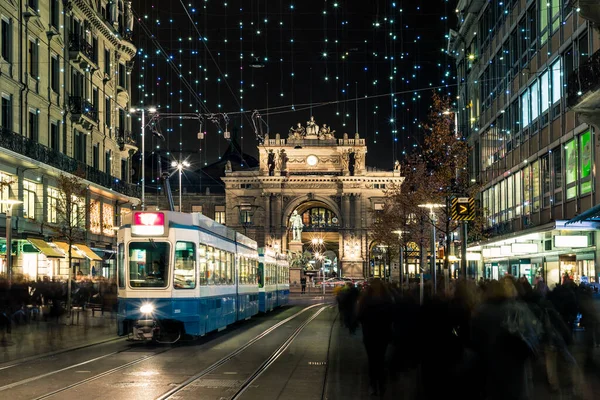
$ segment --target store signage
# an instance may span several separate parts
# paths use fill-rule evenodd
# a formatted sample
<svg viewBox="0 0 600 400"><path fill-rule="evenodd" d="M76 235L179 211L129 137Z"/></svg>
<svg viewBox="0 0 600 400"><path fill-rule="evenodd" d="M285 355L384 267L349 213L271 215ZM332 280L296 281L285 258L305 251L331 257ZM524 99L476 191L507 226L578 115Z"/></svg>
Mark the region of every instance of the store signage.
<svg viewBox="0 0 600 400"><path fill-rule="evenodd" d="M559 248L583 248L588 247L588 235L554 235L554 247Z"/></svg>
<svg viewBox="0 0 600 400"><path fill-rule="evenodd" d="M513 243L511 246L511 250L513 254L526 254L537 253L538 251L538 245L535 243Z"/></svg>

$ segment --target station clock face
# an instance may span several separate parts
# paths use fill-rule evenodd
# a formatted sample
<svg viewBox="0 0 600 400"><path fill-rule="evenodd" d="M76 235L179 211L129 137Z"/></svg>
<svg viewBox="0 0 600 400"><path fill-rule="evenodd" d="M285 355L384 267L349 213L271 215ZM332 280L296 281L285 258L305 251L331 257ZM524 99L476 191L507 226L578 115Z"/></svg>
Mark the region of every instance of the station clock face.
<svg viewBox="0 0 600 400"><path fill-rule="evenodd" d="M306 160L306 161L309 166L313 166L317 165L318 161L318 157L314 155L309 155Z"/></svg>

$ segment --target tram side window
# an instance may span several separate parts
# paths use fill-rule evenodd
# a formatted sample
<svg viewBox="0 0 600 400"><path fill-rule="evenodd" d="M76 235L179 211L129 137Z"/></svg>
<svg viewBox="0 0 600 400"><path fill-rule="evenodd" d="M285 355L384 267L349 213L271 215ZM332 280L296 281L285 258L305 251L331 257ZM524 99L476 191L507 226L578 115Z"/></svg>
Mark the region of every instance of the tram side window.
<svg viewBox="0 0 600 400"><path fill-rule="evenodd" d="M227 252L225 251L221 251L221 284L225 285L228 284L229 278L228 268L227 261Z"/></svg>
<svg viewBox="0 0 600 400"><path fill-rule="evenodd" d="M215 278L215 273L214 252L214 248L209 246L208 248L207 255L207 284L210 285L214 285L215 283L214 276Z"/></svg>
<svg viewBox="0 0 600 400"><path fill-rule="evenodd" d="M120 243L118 247L118 258L117 262L118 274L117 281L118 279L118 287L121 288L125 288L125 257L124 244Z"/></svg>
<svg viewBox="0 0 600 400"><path fill-rule="evenodd" d="M233 253L227 253L228 259L227 259L228 264L229 278L229 284L231 285L235 283L235 274L234 261L234 257Z"/></svg>
<svg viewBox="0 0 600 400"><path fill-rule="evenodd" d="M190 242L177 242L175 249L175 259L174 282L174 287L177 289L192 289L196 287L196 256L194 243Z"/></svg>
<svg viewBox="0 0 600 400"><path fill-rule="evenodd" d="M248 269L248 261L246 257L240 257L240 279L239 277L240 284L246 284L248 280L248 275L247 277L248 272L247 267Z"/></svg>
<svg viewBox="0 0 600 400"><path fill-rule="evenodd" d="M258 261L254 259L250 261L251 264L249 278L250 276L249 283L257 286L258 282Z"/></svg>
<svg viewBox="0 0 600 400"><path fill-rule="evenodd" d="M200 282L199 280L200 285L205 286L207 285L207 250L205 245L200 245L199 248L199 266L200 272L199 274L200 278Z"/></svg>
<svg viewBox="0 0 600 400"><path fill-rule="evenodd" d="M221 269L220 252L222 252L218 249L214 249L213 255L214 254L213 260L214 258L214 280L213 284L217 285L221 284Z"/></svg>
<svg viewBox="0 0 600 400"><path fill-rule="evenodd" d="M170 244L166 242L159 242L154 241L150 242L133 242L129 243L129 282L131 287L136 288L152 287L159 288L163 288L167 286L168 282Z"/></svg>

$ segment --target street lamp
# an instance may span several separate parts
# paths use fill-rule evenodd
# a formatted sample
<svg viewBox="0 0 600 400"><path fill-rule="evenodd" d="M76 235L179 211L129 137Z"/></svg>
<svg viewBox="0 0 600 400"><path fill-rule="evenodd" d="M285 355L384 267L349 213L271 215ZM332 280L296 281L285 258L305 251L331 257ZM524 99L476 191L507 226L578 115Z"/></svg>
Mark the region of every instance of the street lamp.
<svg viewBox="0 0 600 400"><path fill-rule="evenodd" d="M393 233L398 234L399 240L399 272L400 288L401 292L403 291L404 277L404 272L403 251L402 234L405 233L409 233L406 231L400 230L396 230L391 233Z"/></svg>
<svg viewBox="0 0 600 400"><path fill-rule="evenodd" d="M15 205L24 203L22 201L11 199L6 199L4 200L0 200L0 204L3 204L8 206L6 210L6 251L7 273L9 285L11 285L12 279L12 207Z"/></svg>
<svg viewBox="0 0 600 400"><path fill-rule="evenodd" d="M432 223L432 231L431 254L431 275L433 283L433 294L436 294L437 290L436 261L436 229L435 225L436 221L436 215L433 209L445 207L446 206L442 204L428 203L426 204L420 204L419 207L428 208L430 212L430 216Z"/></svg>
<svg viewBox="0 0 600 400"><path fill-rule="evenodd" d="M150 107L146 109L144 108L131 108L129 113L141 112L141 151L142 155L141 177L142 186L141 201L141 209L145 211L145 130L146 126L145 119L145 114L146 110L152 114L158 110L154 107Z"/></svg>
<svg viewBox="0 0 600 400"><path fill-rule="evenodd" d="M190 163L185 160L181 162L173 161L170 165L175 168L179 171L179 212L182 212L182 175L183 169L189 167Z"/></svg>
<svg viewBox="0 0 600 400"><path fill-rule="evenodd" d="M455 137L458 137L458 111L453 109L449 109L445 111L441 114L447 115L452 114L450 113L454 114L454 129Z"/></svg>

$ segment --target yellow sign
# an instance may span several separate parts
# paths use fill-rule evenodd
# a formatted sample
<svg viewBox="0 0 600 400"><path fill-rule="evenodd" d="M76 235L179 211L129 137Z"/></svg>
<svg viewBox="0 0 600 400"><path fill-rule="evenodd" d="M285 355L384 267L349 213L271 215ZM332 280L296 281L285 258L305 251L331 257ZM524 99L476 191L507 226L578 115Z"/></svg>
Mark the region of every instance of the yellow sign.
<svg viewBox="0 0 600 400"><path fill-rule="evenodd" d="M451 203L451 219L455 221L467 221L475 219L475 202L473 198L469 197L453 197Z"/></svg>

